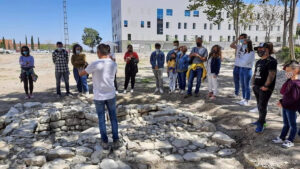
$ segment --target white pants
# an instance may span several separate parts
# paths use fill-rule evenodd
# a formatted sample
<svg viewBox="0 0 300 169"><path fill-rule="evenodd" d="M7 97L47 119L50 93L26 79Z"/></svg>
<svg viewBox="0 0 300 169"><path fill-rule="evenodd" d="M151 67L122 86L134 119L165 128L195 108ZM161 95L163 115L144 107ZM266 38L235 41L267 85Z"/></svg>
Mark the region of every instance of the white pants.
<svg viewBox="0 0 300 169"><path fill-rule="evenodd" d="M169 87L171 91L175 91L176 82L177 78L177 73L175 72L174 74L171 70L171 72L169 72Z"/></svg>
<svg viewBox="0 0 300 169"><path fill-rule="evenodd" d="M217 78L219 77L214 78L214 75L216 74L212 74L210 73L206 76L208 76L208 86L209 92L214 92L212 93L216 96L218 93L218 83Z"/></svg>

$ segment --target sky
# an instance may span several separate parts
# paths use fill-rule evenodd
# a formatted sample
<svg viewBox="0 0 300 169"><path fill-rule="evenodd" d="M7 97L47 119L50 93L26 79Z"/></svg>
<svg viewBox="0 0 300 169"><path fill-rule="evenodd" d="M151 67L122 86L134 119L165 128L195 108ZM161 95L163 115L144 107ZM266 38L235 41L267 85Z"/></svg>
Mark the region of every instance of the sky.
<svg viewBox="0 0 300 169"><path fill-rule="evenodd" d="M63 18L63 0L0 0L0 37L4 37L7 39L11 39L15 38L17 43L20 41L24 44L26 34L28 38L28 42L30 42L30 38L33 34L36 43L39 36L41 43L56 43L56 41L64 41ZM82 43L81 37L83 33L83 29L86 27L95 28L103 39L102 42L111 41L112 37L111 18L111 5L110 0L67 0L67 6L69 28L70 44L77 42ZM300 12L297 20L300 22ZM248 2L252 2L255 0L245 0Z"/></svg>

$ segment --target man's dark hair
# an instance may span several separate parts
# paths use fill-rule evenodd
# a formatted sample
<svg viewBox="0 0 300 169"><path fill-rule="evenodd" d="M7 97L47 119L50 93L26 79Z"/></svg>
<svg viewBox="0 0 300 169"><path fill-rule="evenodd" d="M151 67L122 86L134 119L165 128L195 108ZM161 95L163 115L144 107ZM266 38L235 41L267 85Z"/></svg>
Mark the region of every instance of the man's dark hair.
<svg viewBox="0 0 300 169"><path fill-rule="evenodd" d="M82 46L78 44L75 44L73 47L73 54L76 55L76 48L79 47L80 47L80 51L82 52L83 50Z"/></svg>
<svg viewBox="0 0 300 169"><path fill-rule="evenodd" d="M248 35L244 33L243 32L240 36L241 38L241 36L246 39L247 39Z"/></svg>
<svg viewBox="0 0 300 169"><path fill-rule="evenodd" d="M155 46L155 48L161 48L161 44L160 43L156 43Z"/></svg>
<svg viewBox="0 0 300 169"><path fill-rule="evenodd" d="M20 50L22 56L25 56L23 53L23 51L26 51L24 50L28 51L28 55L27 56L30 56L30 50L28 46L22 46L21 48L21 52Z"/></svg>
<svg viewBox="0 0 300 169"><path fill-rule="evenodd" d="M59 41L55 44L58 45L63 45L63 43Z"/></svg>
<svg viewBox="0 0 300 169"><path fill-rule="evenodd" d="M173 43L179 44L179 42L180 41L177 40L173 41Z"/></svg>
<svg viewBox="0 0 300 169"><path fill-rule="evenodd" d="M108 55L109 53L109 45L103 44L99 44L101 45L98 45L97 49L100 54L104 55Z"/></svg>

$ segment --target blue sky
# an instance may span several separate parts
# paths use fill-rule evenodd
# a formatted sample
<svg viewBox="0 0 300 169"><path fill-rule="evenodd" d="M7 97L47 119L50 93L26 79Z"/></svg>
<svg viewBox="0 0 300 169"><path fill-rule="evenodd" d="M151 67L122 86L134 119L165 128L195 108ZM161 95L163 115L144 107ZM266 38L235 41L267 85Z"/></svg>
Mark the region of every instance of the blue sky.
<svg viewBox="0 0 300 169"><path fill-rule="evenodd" d="M41 43L54 43L57 41L63 41L64 37L63 26L63 13L62 0L0 0L0 8L1 6L0 15L0 37L4 36L5 38L10 39L15 38L17 42L21 41L24 42L25 36L27 34L29 40L32 34L37 42L37 37L40 37ZM103 42L111 40L111 7L110 0L68 0L68 17L69 27L70 43L77 42L82 42L81 39L84 27L90 27L96 29L100 34L103 39ZM249 2L253 2L253 0L246 0ZM300 22L300 17L298 17L298 22Z"/></svg>

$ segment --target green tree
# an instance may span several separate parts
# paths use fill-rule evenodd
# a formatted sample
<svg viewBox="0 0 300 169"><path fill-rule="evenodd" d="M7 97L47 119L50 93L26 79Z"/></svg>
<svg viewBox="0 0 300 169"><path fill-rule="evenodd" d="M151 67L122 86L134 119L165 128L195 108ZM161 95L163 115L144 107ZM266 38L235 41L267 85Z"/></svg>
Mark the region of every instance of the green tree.
<svg viewBox="0 0 300 169"><path fill-rule="evenodd" d="M41 46L39 36L38 38L38 49L42 48L41 47L40 44Z"/></svg>
<svg viewBox="0 0 300 169"><path fill-rule="evenodd" d="M21 50L22 44L20 40L19 43L19 50Z"/></svg>
<svg viewBox="0 0 300 169"><path fill-rule="evenodd" d="M27 40L27 36L25 36L25 43L26 47L28 44Z"/></svg>
<svg viewBox="0 0 300 169"><path fill-rule="evenodd" d="M188 9L193 10L195 10L201 7L203 7L203 12L207 15L207 19L210 21L214 22L214 24L218 24L225 20L223 19L226 17L233 21L234 30L235 32L235 36L238 37L240 32L240 27L242 26L246 26L250 25L253 21L254 15L253 11L254 5L250 4L251 5L247 5L241 0L190 0L191 4L188 7ZM226 16L222 18L222 11L226 11Z"/></svg>
<svg viewBox="0 0 300 169"><path fill-rule="evenodd" d="M2 39L2 48L5 49L6 49L6 44L4 36Z"/></svg>
<svg viewBox="0 0 300 169"><path fill-rule="evenodd" d="M16 50L17 49L15 39L13 39L13 49Z"/></svg>
<svg viewBox="0 0 300 169"><path fill-rule="evenodd" d="M89 28L85 28L84 31L84 35L83 33L82 38L83 44L84 44L88 46L92 49L91 51L94 52L93 50L95 46L99 44L100 44L100 43L102 39L99 35L98 31L94 30L96 29Z"/></svg>
<svg viewBox="0 0 300 169"><path fill-rule="evenodd" d="M31 49L34 50L34 40L32 35L31 38Z"/></svg>

